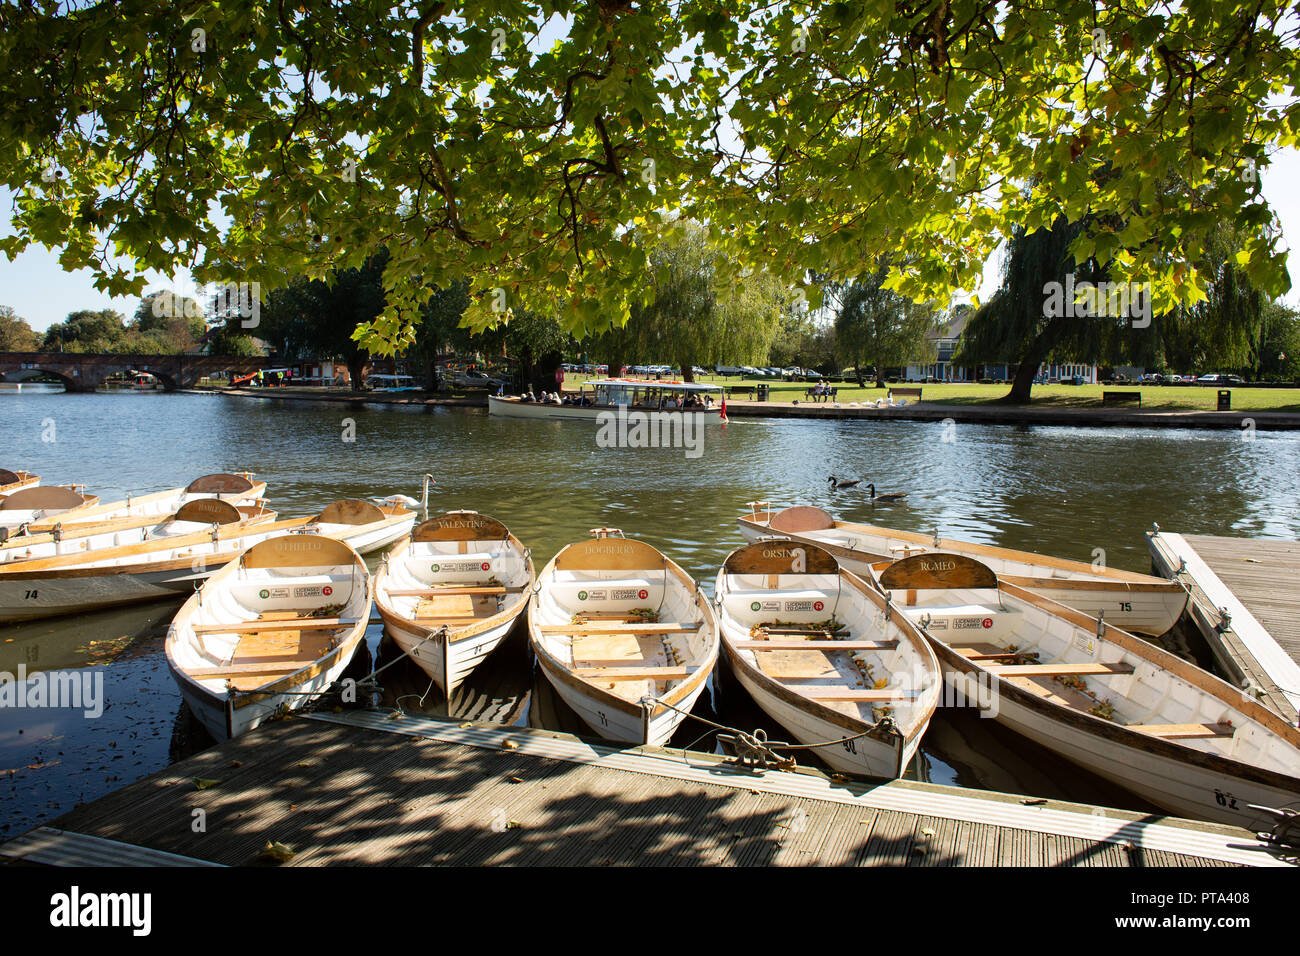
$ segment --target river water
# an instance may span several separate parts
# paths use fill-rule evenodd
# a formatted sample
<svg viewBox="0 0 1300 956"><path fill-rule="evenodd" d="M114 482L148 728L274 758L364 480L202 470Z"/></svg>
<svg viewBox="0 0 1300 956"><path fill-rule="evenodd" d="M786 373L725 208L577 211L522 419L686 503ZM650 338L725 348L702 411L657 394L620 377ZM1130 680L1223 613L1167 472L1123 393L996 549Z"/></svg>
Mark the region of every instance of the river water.
<svg viewBox="0 0 1300 956"><path fill-rule="evenodd" d="M249 469L268 482L268 502L284 516L312 513L338 497L419 496L422 474L436 476L429 511L469 508L500 518L532 550L539 569L561 547L600 525L618 527L666 552L709 589L725 554L742 543L734 519L754 499L818 505L847 518L1092 561L1101 555L1110 566L1149 571L1144 532L1152 526L1188 533L1300 538L1300 436L1294 433L956 425L898 422L739 419L707 430L699 458L680 448L600 448L593 424L500 419L478 409L435 409L140 393L79 395L24 390L0 394L0 466L40 473L45 484L81 482L104 499L186 484L199 474ZM104 676L105 713L91 720L78 711L0 708L0 840L212 745L184 710L162 654L163 636L175 606L155 604L0 628L0 671L97 667ZM910 775L942 783L1149 810L1141 801L968 711L937 714ZM384 672L382 703L432 713L581 730L532 668L522 627L450 702L442 701L419 670L402 660ZM775 740L783 736L724 673L699 705L701 713L745 729L764 726ZM873 508L862 491L830 491L830 474L874 481L878 491L906 490L905 506ZM396 656L374 625L357 676ZM1176 634L1164 639L1173 650L1206 664L1204 649ZM706 729L688 720L674 743L685 747Z"/></svg>

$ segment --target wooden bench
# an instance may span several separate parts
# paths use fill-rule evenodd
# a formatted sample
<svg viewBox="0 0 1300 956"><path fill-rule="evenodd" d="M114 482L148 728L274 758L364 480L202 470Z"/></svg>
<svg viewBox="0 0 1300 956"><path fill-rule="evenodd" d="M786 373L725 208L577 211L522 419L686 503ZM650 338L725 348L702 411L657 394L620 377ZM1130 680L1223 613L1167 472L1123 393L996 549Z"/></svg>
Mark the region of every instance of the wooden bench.
<svg viewBox="0 0 1300 956"><path fill-rule="evenodd" d="M195 634L234 633L248 633L264 631L324 629L338 628L353 625L355 621L347 621L337 618L319 618L302 617L276 620L254 620L225 624L197 624L192 627Z"/></svg>
<svg viewBox="0 0 1300 956"><path fill-rule="evenodd" d="M897 701L914 699L916 695L912 691L889 690L874 690L827 686L785 684L787 688L811 699L829 701L844 701L861 703Z"/></svg>
<svg viewBox="0 0 1300 956"><path fill-rule="evenodd" d="M1212 724L1195 723L1189 724L1130 725L1128 729L1137 731L1168 739L1186 739L1224 737L1231 737L1236 729L1233 725L1224 723Z"/></svg>
<svg viewBox="0 0 1300 956"><path fill-rule="evenodd" d="M388 596L408 596L425 597L447 595L502 595L512 592L521 592L526 589L522 587L509 588L501 586L449 586L423 589L396 589L387 591Z"/></svg>
<svg viewBox="0 0 1300 956"><path fill-rule="evenodd" d="M918 403L922 398L922 389L918 387L890 387L887 392L888 397L892 400L896 397L905 398L914 398Z"/></svg>
<svg viewBox="0 0 1300 956"><path fill-rule="evenodd" d="M1071 663L992 665L986 666L987 670L999 676L1047 677L1062 676L1113 675L1131 674L1135 671L1132 665L1125 663Z"/></svg>
<svg viewBox="0 0 1300 956"><path fill-rule="evenodd" d="M752 399L756 389L752 386L730 386L726 389L728 397L732 397L738 394L743 394Z"/></svg>
<svg viewBox="0 0 1300 956"><path fill-rule="evenodd" d="M819 650L852 651L864 650L873 651L895 650L898 645L898 641L850 641L824 640L790 641L747 640L734 642L732 646L738 649L757 650Z"/></svg>
<svg viewBox="0 0 1300 956"><path fill-rule="evenodd" d="M685 667L626 667L613 666L609 667L581 667L575 669L574 673L581 678L615 681L638 680L650 680L661 681L685 679L691 675L691 671Z"/></svg>
<svg viewBox="0 0 1300 956"><path fill-rule="evenodd" d="M626 624L614 623L605 624L587 623L580 624L538 625L539 632L545 634L577 635L592 634L620 634L643 635L683 633L692 633L700 629L700 623L687 624L669 623Z"/></svg>
<svg viewBox="0 0 1300 956"><path fill-rule="evenodd" d="M1103 405L1132 403L1135 402L1140 408L1142 404L1140 391L1127 391L1103 390L1102 401Z"/></svg>

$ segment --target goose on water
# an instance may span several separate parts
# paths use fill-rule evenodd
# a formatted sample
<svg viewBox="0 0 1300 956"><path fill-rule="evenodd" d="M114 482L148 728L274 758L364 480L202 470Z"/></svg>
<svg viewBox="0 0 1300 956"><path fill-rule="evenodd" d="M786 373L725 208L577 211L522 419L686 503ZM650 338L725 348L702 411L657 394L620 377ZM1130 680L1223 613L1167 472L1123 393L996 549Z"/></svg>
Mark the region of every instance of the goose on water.
<svg viewBox="0 0 1300 956"><path fill-rule="evenodd" d="M848 479L838 480L832 474L828 480L833 488L837 489L853 487L861 483L861 479Z"/></svg>
<svg viewBox="0 0 1300 956"><path fill-rule="evenodd" d="M874 484L869 483L867 487L868 493L870 498L873 503L890 503L900 501L907 497L906 492L888 492L877 495Z"/></svg>

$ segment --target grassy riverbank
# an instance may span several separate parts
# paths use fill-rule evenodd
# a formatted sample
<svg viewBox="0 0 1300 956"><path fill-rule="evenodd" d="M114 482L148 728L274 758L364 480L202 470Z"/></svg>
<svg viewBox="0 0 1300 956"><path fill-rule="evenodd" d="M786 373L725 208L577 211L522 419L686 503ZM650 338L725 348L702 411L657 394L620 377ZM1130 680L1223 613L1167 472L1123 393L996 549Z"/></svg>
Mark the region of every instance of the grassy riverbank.
<svg viewBox="0 0 1300 956"><path fill-rule="evenodd" d="M1164 410L1216 410L1218 388L1193 386L1063 385L1035 385L1032 391L1031 407L1064 408L1102 408L1102 390L1141 392L1143 409ZM926 403L961 405L1000 405L1010 389L1009 385L986 385L967 383L913 385L898 383L899 387L923 388L922 398ZM1300 412L1300 388L1256 388L1235 386L1231 388L1233 410ZM709 376L700 381L732 386L748 387L763 384L769 385L769 400L784 402L808 400L804 396L813 383L790 382L762 379ZM872 401L885 396L887 390L870 387L861 389L851 382L833 384L838 390L836 399L839 403ZM565 388L574 388L588 377L570 374L566 377Z"/></svg>

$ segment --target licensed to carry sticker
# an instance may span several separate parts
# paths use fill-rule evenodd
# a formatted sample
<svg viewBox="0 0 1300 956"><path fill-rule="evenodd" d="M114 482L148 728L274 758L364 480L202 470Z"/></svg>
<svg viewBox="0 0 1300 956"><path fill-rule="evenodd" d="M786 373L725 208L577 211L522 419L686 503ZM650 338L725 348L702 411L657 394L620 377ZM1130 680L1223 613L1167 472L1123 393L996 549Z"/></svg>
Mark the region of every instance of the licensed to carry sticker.
<svg viewBox="0 0 1300 956"><path fill-rule="evenodd" d="M319 596L324 592L322 586L300 586L294 588L293 597L299 597Z"/></svg>
<svg viewBox="0 0 1300 956"><path fill-rule="evenodd" d="M788 612L795 611L808 611L813 610L813 601L786 601L783 609Z"/></svg>

